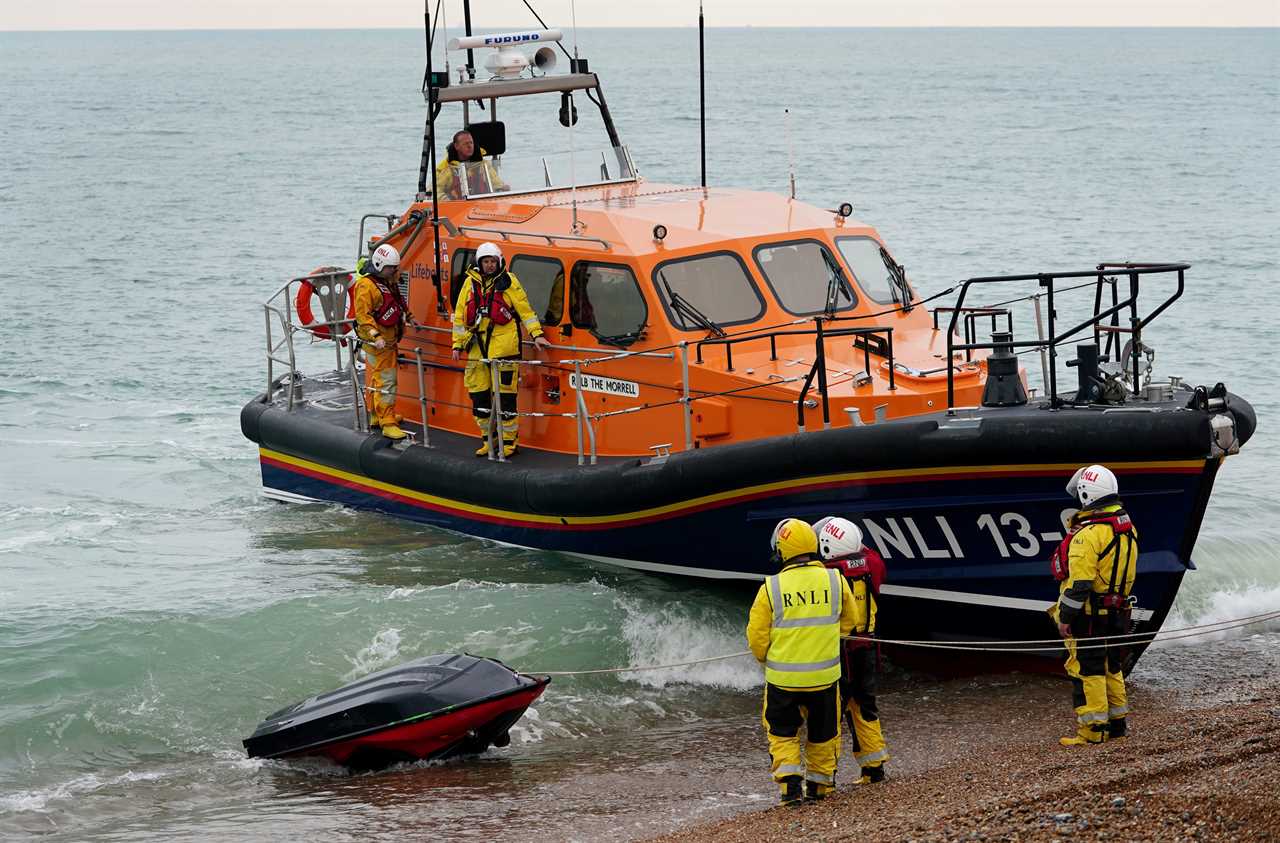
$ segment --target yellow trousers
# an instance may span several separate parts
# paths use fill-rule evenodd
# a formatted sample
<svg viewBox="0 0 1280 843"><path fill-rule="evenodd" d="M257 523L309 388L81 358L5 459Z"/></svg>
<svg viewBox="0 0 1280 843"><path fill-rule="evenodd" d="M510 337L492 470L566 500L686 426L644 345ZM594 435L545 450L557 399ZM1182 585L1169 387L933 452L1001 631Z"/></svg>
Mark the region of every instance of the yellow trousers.
<svg viewBox="0 0 1280 843"><path fill-rule="evenodd" d="M1077 719L1078 736L1094 743L1106 740L1109 722L1124 719L1129 711L1126 686L1120 663L1118 647L1088 636L1065 639L1065 644L1068 654L1064 669L1073 682L1073 701Z"/></svg>
<svg viewBox="0 0 1280 843"><path fill-rule="evenodd" d="M472 400L474 417L482 437L488 437L492 424L492 378L490 364L468 360L464 373L464 384ZM519 418L516 414L516 395L518 384L518 364L514 361L497 363L499 382L498 388L500 403L500 426L503 442L510 446L517 442L519 430Z"/></svg>
<svg viewBox="0 0 1280 843"><path fill-rule="evenodd" d="M785 689L766 683L762 712L762 720L768 740L773 778L783 787L783 780L790 777L801 777L817 786L819 794L833 791L841 743L838 690L834 683L826 688L801 691ZM802 744L798 731L803 724L807 739Z"/></svg>
<svg viewBox="0 0 1280 843"><path fill-rule="evenodd" d="M368 413L370 427L396 424L395 414L397 383L397 345L388 345L379 351L371 344L365 343L364 350L366 360L365 377L365 400Z"/></svg>

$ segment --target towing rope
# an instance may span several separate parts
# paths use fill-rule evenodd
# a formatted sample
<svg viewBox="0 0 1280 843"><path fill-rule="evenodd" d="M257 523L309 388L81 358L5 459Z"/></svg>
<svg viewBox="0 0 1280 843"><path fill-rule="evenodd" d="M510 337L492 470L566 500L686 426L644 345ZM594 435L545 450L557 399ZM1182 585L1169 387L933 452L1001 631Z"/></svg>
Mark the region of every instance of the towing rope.
<svg viewBox="0 0 1280 843"><path fill-rule="evenodd" d="M1258 624L1280 618L1280 609L1240 618L1165 630L1094 637L1085 640L1090 643L1077 643L1076 650L1106 647L1112 640L1131 644L1138 643L1177 640L1196 637ZM901 640L872 638L878 644L936 649L987 652L1013 652L1020 653L1062 650L1062 639L1042 639L1015 641L940 642L920 640ZM678 668L743 657L752 653L748 650L667 664L566 671L520 671L525 673L543 676L571 676L624 673ZM1025 646L1025 645L1053 644L1051 646ZM854 640L854 636L846 636L844 640Z"/></svg>

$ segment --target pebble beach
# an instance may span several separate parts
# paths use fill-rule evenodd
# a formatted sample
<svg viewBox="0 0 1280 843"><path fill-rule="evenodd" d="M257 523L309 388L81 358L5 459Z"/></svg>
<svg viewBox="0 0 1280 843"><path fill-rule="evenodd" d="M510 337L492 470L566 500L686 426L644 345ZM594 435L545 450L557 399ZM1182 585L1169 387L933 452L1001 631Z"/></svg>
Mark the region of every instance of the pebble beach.
<svg viewBox="0 0 1280 843"><path fill-rule="evenodd" d="M968 728L957 735L965 747L936 766L911 764L904 775L889 765L889 778L881 786L841 783L836 794L823 802L764 810L690 828L657 839L665 843L712 840L751 843L770 841L915 841L919 843L962 841L1129 841L1280 840L1280 677L1232 666L1223 658L1224 677L1200 689L1172 691L1134 682L1129 737L1095 747L1063 749L1055 739L1070 732L1068 686L1061 682L1059 709L1046 709L1040 696L1027 708L1011 712L1002 704L999 724L985 730ZM893 723L891 710L884 716L892 734L909 739L911 723ZM1226 656L1211 645L1205 652Z"/></svg>

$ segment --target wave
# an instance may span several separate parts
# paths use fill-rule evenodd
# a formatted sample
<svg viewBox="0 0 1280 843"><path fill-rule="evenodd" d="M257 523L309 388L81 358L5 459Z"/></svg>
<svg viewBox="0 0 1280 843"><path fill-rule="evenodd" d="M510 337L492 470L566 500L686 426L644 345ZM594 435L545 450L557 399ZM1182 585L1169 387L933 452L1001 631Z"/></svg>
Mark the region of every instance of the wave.
<svg viewBox="0 0 1280 843"><path fill-rule="evenodd" d="M632 600L620 597L616 602L625 613L621 633L630 653L629 667L673 664L720 656L745 650L744 618L729 618L727 612L720 617L708 619L708 607L678 603L655 609L642 606ZM625 672L619 678L660 689L676 683L740 690L758 687L763 683L762 674L751 655L721 660L674 668Z"/></svg>

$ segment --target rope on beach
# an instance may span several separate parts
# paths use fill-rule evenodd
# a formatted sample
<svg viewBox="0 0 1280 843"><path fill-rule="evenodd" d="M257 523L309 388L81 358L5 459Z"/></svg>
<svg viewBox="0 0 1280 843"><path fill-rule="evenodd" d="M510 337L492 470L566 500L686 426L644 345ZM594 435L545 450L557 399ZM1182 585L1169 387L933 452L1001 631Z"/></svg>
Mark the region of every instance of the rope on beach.
<svg viewBox="0 0 1280 843"><path fill-rule="evenodd" d="M1090 649L1108 646L1108 642L1117 641L1124 643L1151 643L1192 638L1280 619L1280 609L1240 618L1165 630L1097 637L1077 644L1077 649ZM943 642L919 640L900 640L875 638L877 644L936 649L1023 653L1061 650L1063 646L1061 639L1041 639L1014 641ZM747 650L738 652L666 664L565 671L521 671L529 674L543 676L574 676L600 674L614 674L678 668L743 657L752 654Z"/></svg>

